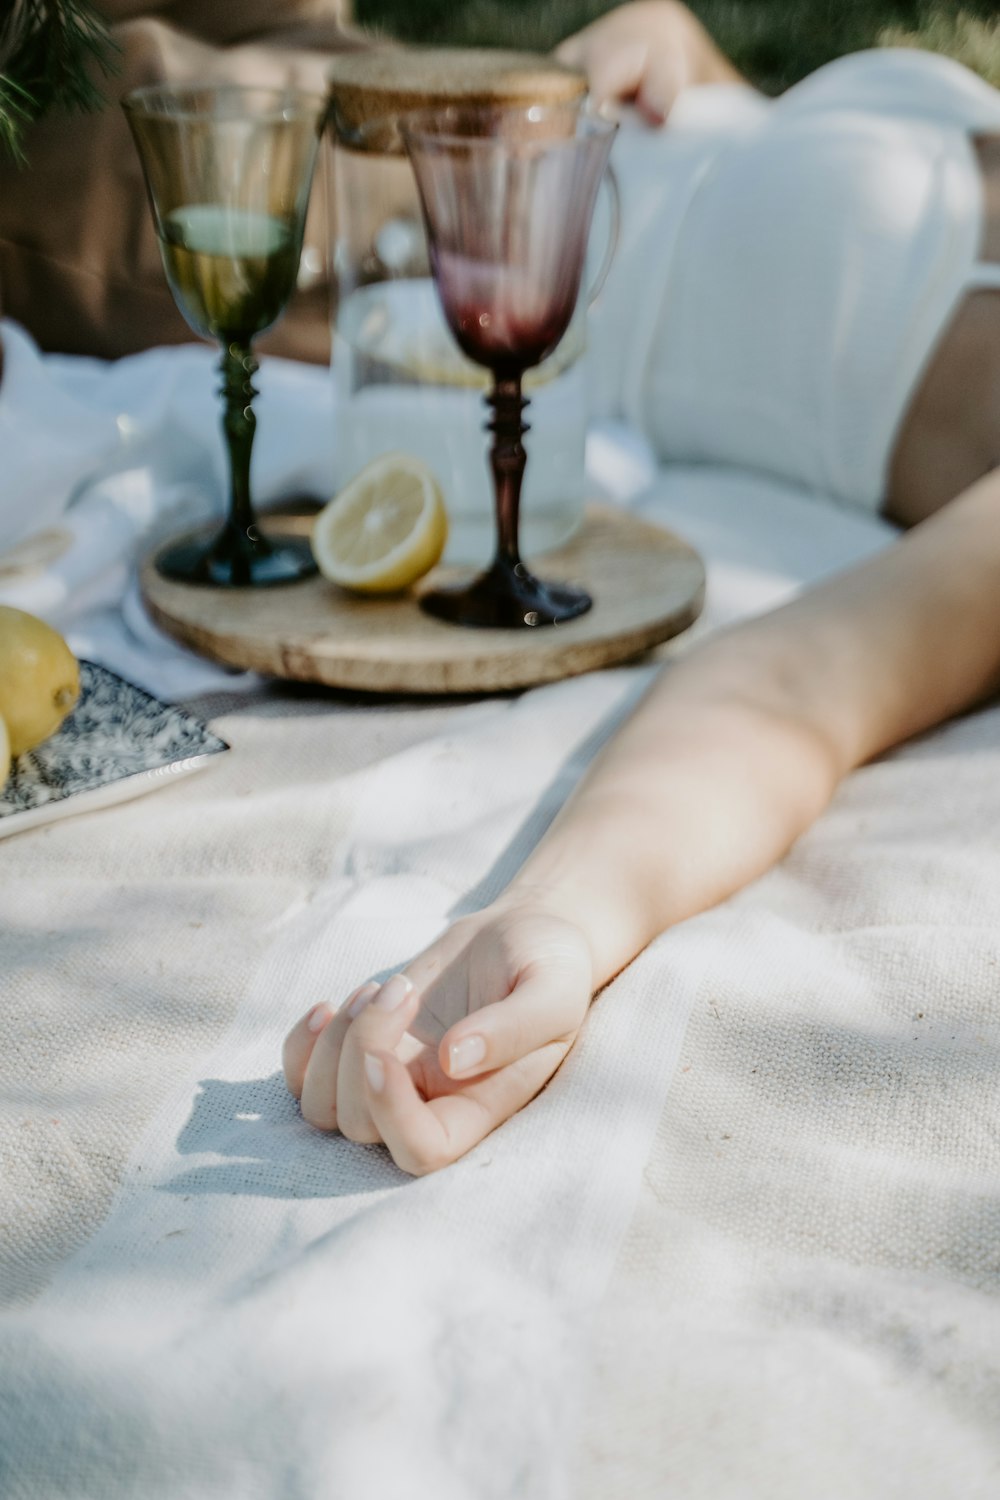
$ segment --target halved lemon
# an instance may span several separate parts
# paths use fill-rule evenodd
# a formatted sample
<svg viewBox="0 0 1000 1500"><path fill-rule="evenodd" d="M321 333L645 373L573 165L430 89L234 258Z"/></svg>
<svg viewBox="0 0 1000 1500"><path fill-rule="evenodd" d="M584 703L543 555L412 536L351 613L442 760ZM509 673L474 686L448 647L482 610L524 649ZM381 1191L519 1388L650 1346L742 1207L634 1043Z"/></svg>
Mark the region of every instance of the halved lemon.
<svg viewBox="0 0 1000 1500"><path fill-rule="evenodd" d="M440 488L431 470L419 459L400 453L388 453L368 465L314 518L312 547L320 572L342 587L364 593L390 593L402 590L424 575L439 561L447 538L447 516Z"/></svg>

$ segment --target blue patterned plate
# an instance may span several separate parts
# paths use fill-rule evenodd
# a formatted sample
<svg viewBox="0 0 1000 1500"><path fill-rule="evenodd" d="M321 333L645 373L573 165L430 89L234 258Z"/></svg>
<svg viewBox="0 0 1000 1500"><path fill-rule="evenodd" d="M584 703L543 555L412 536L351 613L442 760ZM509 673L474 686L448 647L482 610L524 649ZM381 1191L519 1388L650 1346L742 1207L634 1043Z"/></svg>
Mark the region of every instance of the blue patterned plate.
<svg viewBox="0 0 1000 1500"><path fill-rule="evenodd" d="M17 758L6 784L0 787L0 838L63 816L120 802L162 786L207 764L211 757L230 747L187 711L163 703L101 666L81 661L81 698L59 730L41 745Z"/></svg>

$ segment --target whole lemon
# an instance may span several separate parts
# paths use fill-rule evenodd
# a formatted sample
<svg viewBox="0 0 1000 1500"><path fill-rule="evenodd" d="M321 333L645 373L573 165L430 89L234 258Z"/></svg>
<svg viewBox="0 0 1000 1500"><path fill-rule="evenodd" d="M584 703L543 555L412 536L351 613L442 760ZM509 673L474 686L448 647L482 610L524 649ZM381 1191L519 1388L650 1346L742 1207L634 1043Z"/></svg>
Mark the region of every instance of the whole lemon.
<svg viewBox="0 0 1000 1500"><path fill-rule="evenodd" d="M8 736L6 726L2 718L0 718L0 789L1 791L9 775L11 766L11 759Z"/></svg>
<svg viewBox="0 0 1000 1500"><path fill-rule="evenodd" d="M78 663L61 635L44 622L28 613L6 606L0 606L0 716L5 722L11 755L15 757L37 746L57 729L78 699L80 686Z"/></svg>

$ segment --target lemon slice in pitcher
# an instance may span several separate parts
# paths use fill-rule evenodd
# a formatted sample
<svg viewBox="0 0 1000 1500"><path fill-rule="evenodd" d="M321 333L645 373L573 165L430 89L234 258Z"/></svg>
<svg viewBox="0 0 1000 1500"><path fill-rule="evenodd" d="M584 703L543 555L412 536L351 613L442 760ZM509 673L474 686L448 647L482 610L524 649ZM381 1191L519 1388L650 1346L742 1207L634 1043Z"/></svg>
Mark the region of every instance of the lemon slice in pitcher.
<svg viewBox="0 0 1000 1500"><path fill-rule="evenodd" d="M312 535L312 547L318 567L325 576L345 588L363 593L381 594L401 591L429 571L440 559L447 539L447 518L441 490L431 470L416 457L392 452L367 465L315 518Z"/></svg>

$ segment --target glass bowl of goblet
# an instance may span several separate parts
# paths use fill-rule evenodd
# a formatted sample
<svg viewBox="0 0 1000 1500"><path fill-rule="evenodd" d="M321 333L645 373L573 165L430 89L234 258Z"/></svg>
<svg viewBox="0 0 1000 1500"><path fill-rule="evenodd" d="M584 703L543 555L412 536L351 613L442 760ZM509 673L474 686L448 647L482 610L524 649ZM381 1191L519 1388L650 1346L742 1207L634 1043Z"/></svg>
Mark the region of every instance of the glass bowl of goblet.
<svg viewBox="0 0 1000 1500"><path fill-rule="evenodd" d="M309 195L325 109L323 99L298 90L223 86L153 86L132 91L122 102L141 160L166 277L178 307L195 334L218 341L221 351L223 430L229 458L230 496L227 520L213 539L197 533L168 545L156 557L161 574L178 581L227 587L265 586L292 582L316 571L308 541L298 538L270 539L260 530L250 492L250 459L255 427L253 341L279 319L296 284Z"/></svg>
<svg viewBox="0 0 1000 1500"><path fill-rule="evenodd" d="M430 590L421 596L421 607L438 618L465 626L519 628L559 624L586 612L593 604L588 592L570 583L541 581L526 567L519 553L518 524L521 485L525 467L523 375L554 352L570 325L579 296L595 202L616 130L616 124L586 107L576 105L459 105L414 112L401 120L403 138L415 172L425 221L432 273L447 323L462 352L492 373L490 433L496 512L496 553L490 568L467 585Z"/></svg>

